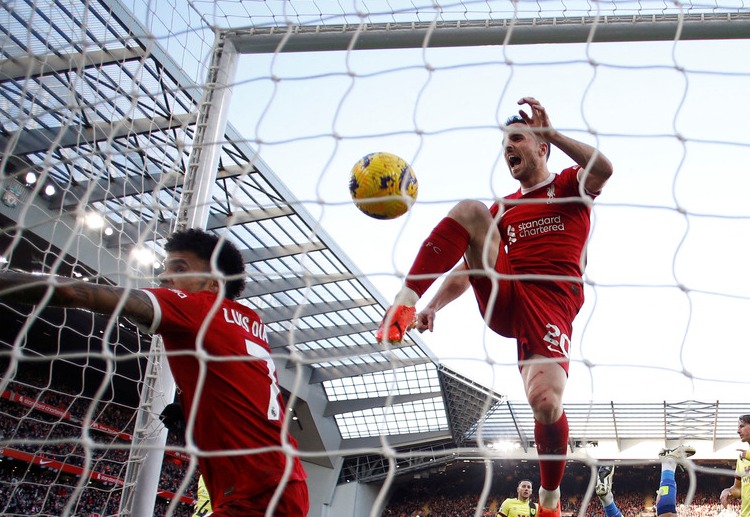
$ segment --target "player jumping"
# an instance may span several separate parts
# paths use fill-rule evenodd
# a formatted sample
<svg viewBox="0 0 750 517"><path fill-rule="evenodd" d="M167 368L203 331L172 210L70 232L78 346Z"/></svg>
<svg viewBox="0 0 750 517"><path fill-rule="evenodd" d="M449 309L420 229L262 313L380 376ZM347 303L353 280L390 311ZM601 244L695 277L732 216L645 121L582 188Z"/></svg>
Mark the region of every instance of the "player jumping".
<svg viewBox="0 0 750 517"><path fill-rule="evenodd" d="M377 334L378 341L400 342L408 329L414 326L421 332L433 329L437 312L472 286L482 315L495 333L517 339L519 366L527 397L535 418L535 439L540 460L539 516L560 515L560 485L565 467L568 436L568 423L562 405L562 397L567 379L572 322L583 304L582 268L584 248L589 235L591 202L601 191L612 172L611 162L595 148L563 135L552 127L545 108L534 98L524 97L517 104L529 106L531 115L521 110L507 121L503 146L506 164L521 188L490 208L477 200L464 200L454 206L423 243L405 282L385 316ZM551 146L557 147L577 164L553 175L546 164ZM414 306L436 279L453 268L432 300L418 315ZM507 275L545 275L554 279L518 280Z"/></svg>

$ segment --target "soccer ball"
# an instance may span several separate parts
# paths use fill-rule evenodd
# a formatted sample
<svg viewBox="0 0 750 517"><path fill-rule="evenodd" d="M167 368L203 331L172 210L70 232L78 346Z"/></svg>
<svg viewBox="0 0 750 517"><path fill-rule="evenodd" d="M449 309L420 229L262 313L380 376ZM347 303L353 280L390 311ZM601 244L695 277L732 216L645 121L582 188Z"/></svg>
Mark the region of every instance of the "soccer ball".
<svg viewBox="0 0 750 517"><path fill-rule="evenodd" d="M355 164L351 171L349 187L352 199L360 211L373 218L384 220L397 218L407 212L417 197L418 187L416 176L408 163L398 156L384 152L375 152L366 155Z"/></svg>

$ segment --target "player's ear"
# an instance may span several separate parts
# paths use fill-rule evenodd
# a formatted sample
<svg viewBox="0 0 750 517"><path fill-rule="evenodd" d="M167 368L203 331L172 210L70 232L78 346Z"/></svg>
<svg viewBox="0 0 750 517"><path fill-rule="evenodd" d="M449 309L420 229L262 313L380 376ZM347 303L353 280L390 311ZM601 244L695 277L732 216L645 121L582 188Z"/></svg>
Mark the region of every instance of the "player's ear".
<svg viewBox="0 0 750 517"><path fill-rule="evenodd" d="M540 156L546 157L544 159L548 159L550 152L549 154L550 149L550 145L547 141L542 141L540 144L539 148Z"/></svg>
<svg viewBox="0 0 750 517"><path fill-rule="evenodd" d="M221 287L219 281L215 279L211 279L209 282L209 291L215 294L219 294Z"/></svg>

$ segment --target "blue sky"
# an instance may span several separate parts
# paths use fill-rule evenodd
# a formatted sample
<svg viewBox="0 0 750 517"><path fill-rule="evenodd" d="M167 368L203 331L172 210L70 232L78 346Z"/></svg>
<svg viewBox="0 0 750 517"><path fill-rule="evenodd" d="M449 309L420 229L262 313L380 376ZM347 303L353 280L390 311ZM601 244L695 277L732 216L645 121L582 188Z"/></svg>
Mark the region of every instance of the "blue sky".
<svg viewBox="0 0 750 517"><path fill-rule="evenodd" d="M557 129L599 147L614 162L615 174L596 204L587 275L587 302L576 321L568 400L741 399L746 377L739 364L750 342L743 323L750 311L750 277L747 273L750 208L745 198L750 189L750 62L738 57L750 55L750 41L731 41L547 45L387 51L369 51L241 56L229 121L259 150L261 157L318 218L326 230L389 300L393 297L423 238L457 200L474 197L488 202L517 189L502 160L498 123L517 111L516 100L532 95L544 102ZM469 293L439 314L435 333L422 335L431 350L446 364L514 399L524 398L513 343L487 332ZM393 221L378 221L365 217L351 203L347 189L349 170L360 157L372 151L389 151L410 161L420 182L419 200L408 215ZM553 149L549 168L557 172L572 162L560 152Z"/></svg>

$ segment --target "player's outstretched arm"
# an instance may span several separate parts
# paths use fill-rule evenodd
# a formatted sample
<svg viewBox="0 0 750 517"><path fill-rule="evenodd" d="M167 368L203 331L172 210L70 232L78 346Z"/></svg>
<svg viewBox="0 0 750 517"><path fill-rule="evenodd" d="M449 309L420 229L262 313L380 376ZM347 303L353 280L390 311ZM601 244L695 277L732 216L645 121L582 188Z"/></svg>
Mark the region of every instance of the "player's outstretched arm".
<svg viewBox="0 0 750 517"><path fill-rule="evenodd" d="M435 295L424 309L417 314L417 323L416 327L419 332L423 332L426 330L433 331L435 315L441 309L462 295L470 286L469 277L465 274L460 273L466 271L466 265L462 262L449 273L439 288Z"/></svg>
<svg viewBox="0 0 750 517"><path fill-rule="evenodd" d="M532 97L525 97L518 101L519 105L527 104L532 111L531 117L522 110L518 112L526 123L540 133L547 142L561 150L577 164L586 170L584 181L584 187L588 192L599 193L613 172L613 166L607 157L594 147L562 134L553 127L546 110L539 101Z"/></svg>
<svg viewBox="0 0 750 517"><path fill-rule="evenodd" d="M155 312L150 298L143 291L96 284L60 277L32 275L27 273L6 271L0 273L0 298L19 303L35 305L41 303L48 295L47 304L56 307L80 308L107 315L111 315L120 308L119 314L137 323L150 326ZM122 307L119 306L123 297L127 297Z"/></svg>

